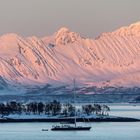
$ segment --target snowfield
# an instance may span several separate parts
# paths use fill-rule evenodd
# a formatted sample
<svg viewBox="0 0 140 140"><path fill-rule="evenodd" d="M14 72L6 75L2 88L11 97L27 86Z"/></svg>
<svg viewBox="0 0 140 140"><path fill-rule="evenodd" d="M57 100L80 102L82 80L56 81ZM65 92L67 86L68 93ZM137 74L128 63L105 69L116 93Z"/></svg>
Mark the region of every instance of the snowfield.
<svg viewBox="0 0 140 140"><path fill-rule="evenodd" d="M64 27L62 28L51 36L42 38L32 37L25 38L15 34L7 34L0 37L0 94L3 95L7 93L7 95L13 94L17 94L22 95L26 93L36 92L41 89L47 85L53 86L53 93L51 89L50 93L58 94L62 94L64 90L62 87L68 85L72 88L72 79L75 78L78 86L85 88L93 87L97 87L101 88L106 87L117 87L115 88L124 87L139 87L140 85L140 29L140 22L138 22L119 29L113 32L101 34L98 38L94 39L83 38L77 33L71 31L67 28ZM95 94L92 90L86 94ZM58 87L63 89L58 91Z"/></svg>

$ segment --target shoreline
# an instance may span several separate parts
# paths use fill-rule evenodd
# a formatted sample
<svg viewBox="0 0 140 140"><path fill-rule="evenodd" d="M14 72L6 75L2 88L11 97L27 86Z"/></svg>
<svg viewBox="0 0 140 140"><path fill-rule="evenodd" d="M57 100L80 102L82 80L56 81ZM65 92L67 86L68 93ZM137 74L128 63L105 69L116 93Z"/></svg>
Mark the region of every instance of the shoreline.
<svg viewBox="0 0 140 140"><path fill-rule="evenodd" d="M4 119L0 119L0 123L15 123L30 122L74 122L74 118L36 118L28 119L30 118L26 119L20 119L6 118L2 118ZM140 119L132 118L123 117L109 118L110 117L106 118L82 118L78 117L76 120L78 121L76 122L140 122Z"/></svg>

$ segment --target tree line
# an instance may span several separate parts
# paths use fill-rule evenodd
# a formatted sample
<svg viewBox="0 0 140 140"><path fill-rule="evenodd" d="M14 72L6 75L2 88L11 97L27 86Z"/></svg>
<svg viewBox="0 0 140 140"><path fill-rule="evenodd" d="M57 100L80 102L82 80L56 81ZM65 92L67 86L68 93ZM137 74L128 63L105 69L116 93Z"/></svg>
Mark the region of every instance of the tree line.
<svg viewBox="0 0 140 140"><path fill-rule="evenodd" d="M82 107L78 108L69 103L63 103L63 104L58 101L55 100L51 102L45 102L47 103L41 102L34 102L24 103L13 101L4 103L0 103L0 113L1 117L6 116L4 115L15 114L24 114L22 113L29 115L33 114L36 115L43 115L41 114L53 116L59 115L68 116L74 116L76 111L76 115L84 114L89 115L93 114L100 115L110 115L107 113L111 110L110 109L107 105L93 104L82 105Z"/></svg>

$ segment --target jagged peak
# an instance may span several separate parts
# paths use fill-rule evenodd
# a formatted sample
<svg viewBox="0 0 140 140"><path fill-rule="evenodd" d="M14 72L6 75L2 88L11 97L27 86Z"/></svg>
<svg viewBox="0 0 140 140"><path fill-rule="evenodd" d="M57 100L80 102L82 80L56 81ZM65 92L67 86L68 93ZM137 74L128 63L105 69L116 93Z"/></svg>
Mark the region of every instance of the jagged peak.
<svg viewBox="0 0 140 140"><path fill-rule="evenodd" d="M140 22L136 22L136 23L131 24L127 26L122 27L119 29L113 32L113 34L118 35L122 35L123 36L127 35L132 36L140 36Z"/></svg>
<svg viewBox="0 0 140 140"><path fill-rule="evenodd" d="M59 33L66 33L70 32L70 29L66 27L62 27L56 32Z"/></svg>
<svg viewBox="0 0 140 140"><path fill-rule="evenodd" d="M1 36L2 37L18 37L19 35L15 33L8 33Z"/></svg>
<svg viewBox="0 0 140 140"><path fill-rule="evenodd" d="M10 33L0 36L0 39L4 41L14 41L20 39L18 38L22 38L20 36L14 33Z"/></svg>
<svg viewBox="0 0 140 140"><path fill-rule="evenodd" d="M124 26L120 28L115 30L116 31L111 32L107 32L103 33L99 36L95 39L97 39L102 38L100 37L113 36L117 36L115 35L120 36L138 36L139 38L140 34L140 21L135 23L134 23L127 26Z"/></svg>
<svg viewBox="0 0 140 140"><path fill-rule="evenodd" d="M59 29L55 34L55 39L56 45L65 45L69 43L72 43L79 40L80 39L80 35L77 33L70 31L70 29L66 27L63 27Z"/></svg>
<svg viewBox="0 0 140 140"><path fill-rule="evenodd" d="M32 37L28 37L27 39L32 40L39 41L37 40L41 39L36 36L30 36Z"/></svg>
<svg viewBox="0 0 140 140"><path fill-rule="evenodd" d="M137 22L129 25L129 27L136 27L140 28L140 21Z"/></svg>

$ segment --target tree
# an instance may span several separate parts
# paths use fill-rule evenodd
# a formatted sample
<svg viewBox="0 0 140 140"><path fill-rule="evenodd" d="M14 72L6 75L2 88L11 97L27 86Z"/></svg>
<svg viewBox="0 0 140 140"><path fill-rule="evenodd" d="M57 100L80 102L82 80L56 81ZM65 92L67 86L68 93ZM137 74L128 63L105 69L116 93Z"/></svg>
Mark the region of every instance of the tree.
<svg viewBox="0 0 140 140"><path fill-rule="evenodd" d="M110 112L110 108L106 105L102 105L101 109L102 107L102 115L109 115L108 112L109 110Z"/></svg>
<svg viewBox="0 0 140 140"><path fill-rule="evenodd" d="M94 111L95 109L92 105L88 104L90 105L86 105L82 106L82 108L83 112L87 114L88 115L92 114Z"/></svg>
<svg viewBox="0 0 140 140"><path fill-rule="evenodd" d="M95 113L98 115L101 114L101 109L102 111L101 107L102 106L98 104L94 104L95 109Z"/></svg>
<svg viewBox="0 0 140 140"><path fill-rule="evenodd" d="M63 111L62 111L65 116L74 116L75 114L75 109L76 109L72 104L68 103L67 103L63 105Z"/></svg>
<svg viewBox="0 0 140 140"><path fill-rule="evenodd" d="M45 114L48 114L49 116L51 109L50 111L51 106L50 108L50 103L45 103L44 108Z"/></svg>
<svg viewBox="0 0 140 140"><path fill-rule="evenodd" d="M52 115L56 115L60 113L61 111L61 106L60 102L59 102L55 100L54 101L50 103L50 110L52 111Z"/></svg>
<svg viewBox="0 0 140 140"><path fill-rule="evenodd" d="M44 104L41 102L39 102L37 106L39 108L37 108L39 116L42 112L43 114L44 108Z"/></svg>
<svg viewBox="0 0 140 140"><path fill-rule="evenodd" d="M11 101L9 104L9 105L11 112L15 114L16 112L17 114L17 107L18 109L17 104L17 102L15 101ZM8 109L9 109L9 108L8 107Z"/></svg>

